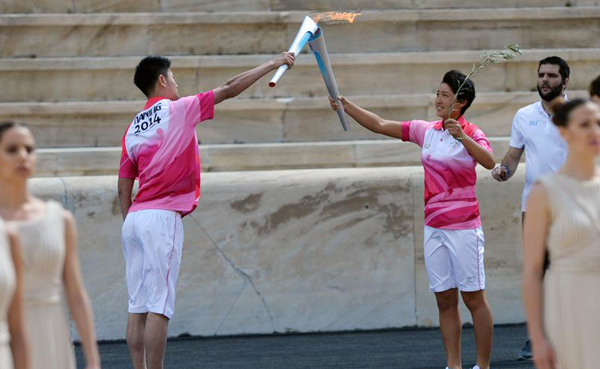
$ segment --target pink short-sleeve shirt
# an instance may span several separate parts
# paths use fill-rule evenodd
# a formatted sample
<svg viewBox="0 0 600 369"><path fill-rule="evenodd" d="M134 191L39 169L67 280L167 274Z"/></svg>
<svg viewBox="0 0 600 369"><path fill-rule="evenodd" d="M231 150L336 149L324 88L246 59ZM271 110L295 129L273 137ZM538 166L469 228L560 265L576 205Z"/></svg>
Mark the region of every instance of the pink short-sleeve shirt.
<svg viewBox="0 0 600 369"><path fill-rule="evenodd" d="M149 99L144 110L137 114L128 128L122 140L122 152L119 173L119 178L137 178L139 182L139 189L129 212L147 209L171 210L187 215L196 208L200 195L200 160L197 136L195 128L197 124L214 117L214 92L210 91L205 93L181 98L175 101L160 97Z"/></svg>
<svg viewBox="0 0 600 369"><path fill-rule="evenodd" d="M463 144L452 136L444 129L441 121L433 122L415 120L402 123L402 140L412 142L422 147L421 158L424 170L425 225L435 228L457 230L478 228L481 224L478 203L476 196L476 161L467 151ZM480 145L492 152L489 142L484 134L478 127L461 117L459 121L464 132Z"/></svg>

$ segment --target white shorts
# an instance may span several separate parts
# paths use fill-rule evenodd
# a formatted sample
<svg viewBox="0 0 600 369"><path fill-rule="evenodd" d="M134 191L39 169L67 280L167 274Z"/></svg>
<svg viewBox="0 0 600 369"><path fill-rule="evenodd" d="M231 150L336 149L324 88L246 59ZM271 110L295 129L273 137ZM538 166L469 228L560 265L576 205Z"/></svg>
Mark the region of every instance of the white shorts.
<svg viewBox="0 0 600 369"><path fill-rule="evenodd" d="M126 281L129 300L128 309L129 313L146 313L150 312L163 315L170 319L174 315L175 292L181 262L183 242L183 227L180 214L174 211L160 210L142 210L128 213L122 228L122 241L126 267Z"/></svg>
<svg viewBox="0 0 600 369"><path fill-rule="evenodd" d="M461 291L468 292L480 291L485 289L484 252L484 235L481 227L475 229L461 230L451 230L441 229L425 226L424 233L424 250L426 267L429 278L429 285L432 292L441 292L456 288Z"/></svg>

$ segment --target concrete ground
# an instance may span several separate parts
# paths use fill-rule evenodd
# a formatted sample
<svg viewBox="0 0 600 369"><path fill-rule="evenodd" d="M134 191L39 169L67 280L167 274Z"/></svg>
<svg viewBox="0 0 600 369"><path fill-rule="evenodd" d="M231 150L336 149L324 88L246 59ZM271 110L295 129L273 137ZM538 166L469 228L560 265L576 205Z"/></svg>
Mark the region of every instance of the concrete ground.
<svg viewBox="0 0 600 369"><path fill-rule="evenodd" d="M283 335L222 337L214 338L177 338L169 340L165 362L165 369L201 368L206 369L354 369L433 369L444 368L445 363L441 336L438 329L407 329L382 331ZM492 369L511 369L534 368L531 362L516 361L517 356L526 336L526 329L524 325L497 326L494 335L494 343ZM99 344L103 368L116 369L131 368L126 344L122 341ZM463 358L464 368L469 369L474 365L475 355L474 336L472 328L464 328L463 333ZM80 346L76 347L78 368L83 368L83 357Z"/></svg>

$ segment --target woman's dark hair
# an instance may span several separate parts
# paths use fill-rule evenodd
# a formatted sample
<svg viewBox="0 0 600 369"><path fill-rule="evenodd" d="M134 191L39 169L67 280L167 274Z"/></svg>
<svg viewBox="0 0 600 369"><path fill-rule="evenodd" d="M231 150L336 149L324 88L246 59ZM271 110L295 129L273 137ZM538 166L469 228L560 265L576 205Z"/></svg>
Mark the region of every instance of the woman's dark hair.
<svg viewBox="0 0 600 369"><path fill-rule="evenodd" d="M171 65L171 61L167 58L162 56L148 56L141 60L136 68L134 78L134 84L148 97L153 91L160 75L167 77L167 73Z"/></svg>
<svg viewBox="0 0 600 369"><path fill-rule="evenodd" d="M19 127L26 127L25 125L11 121L7 121L3 122L0 122L0 141L5 132L12 128Z"/></svg>
<svg viewBox="0 0 600 369"><path fill-rule="evenodd" d="M561 101L553 104L551 108L554 114L552 120L555 125L559 127L565 127L568 125L571 112L578 107L585 104L589 102L589 100L581 98L576 99L567 101L568 102Z"/></svg>
<svg viewBox="0 0 600 369"><path fill-rule="evenodd" d="M466 101L466 105L461 109L460 115L462 116L471 105L475 97L475 86L472 80L468 79L464 84L456 98L457 101ZM458 90L460 86L466 79L466 75L456 70L451 70L444 75L442 82L448 85L455 94Z"/></svg>

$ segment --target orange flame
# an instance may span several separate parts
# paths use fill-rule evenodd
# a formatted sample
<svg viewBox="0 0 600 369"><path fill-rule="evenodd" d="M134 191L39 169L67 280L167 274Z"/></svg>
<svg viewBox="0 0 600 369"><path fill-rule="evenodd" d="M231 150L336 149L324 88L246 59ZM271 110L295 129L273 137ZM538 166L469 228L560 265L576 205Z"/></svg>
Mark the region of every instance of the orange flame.
<svg viewBox="0 0 600 369"><path fill-rule="evenodd" d="M349 23L354 23L356 18L362 14L359 12L340 12L333 11L329 12L325 12L316 14L311 17L317 23L324 23L328 22L341 21Z"/></svg>

